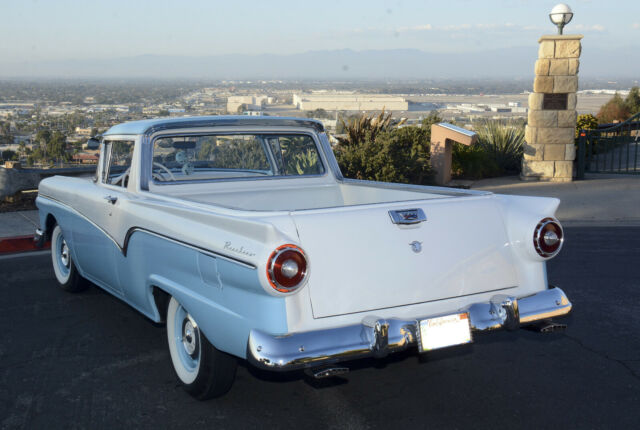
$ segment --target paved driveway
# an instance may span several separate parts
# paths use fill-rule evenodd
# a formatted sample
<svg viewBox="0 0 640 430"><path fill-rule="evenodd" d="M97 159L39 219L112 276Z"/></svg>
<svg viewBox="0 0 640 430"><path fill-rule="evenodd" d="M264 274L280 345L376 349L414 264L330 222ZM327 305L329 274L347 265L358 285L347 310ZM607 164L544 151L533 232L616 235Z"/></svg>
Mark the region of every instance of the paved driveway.
<svg viewBox="0 0 640 430"><path fill-rule="evenodd" d="M561 255L548 264L549 279L563 287L575 305L567 332L544 335L524 330L476 336L474 345L424 356L406 352L379 362L371 360L357 363L345 378L322 382L307 380L302 373L283 375L260 372L244 365L239 368L236 384L225 398L206 402L195 401L182 391L173 375L163 331L124 304L95 288L78 295L66 294L56 288L47 255L0 259L0 322L3 332L0 342L0 428L214 428L480 428L637 428L640 414L640 227L620 228L570 228L566 230L567 244Z"/></svg>

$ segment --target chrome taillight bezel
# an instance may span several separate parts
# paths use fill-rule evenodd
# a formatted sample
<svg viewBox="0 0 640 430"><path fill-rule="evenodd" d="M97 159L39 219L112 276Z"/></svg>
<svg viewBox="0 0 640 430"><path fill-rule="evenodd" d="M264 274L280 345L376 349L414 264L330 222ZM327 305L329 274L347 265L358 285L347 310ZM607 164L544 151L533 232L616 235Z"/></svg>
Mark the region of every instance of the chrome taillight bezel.
<svg viewBox="0 0 640 430"><path fill-rule="evenodd" d="M309 264L305 252L298 246L291 244L285 244L275 249L271 254L266 264L267 279L272 288L277 291L283 293L290 293L296 291L305 284L309 271ZM279 260L278 259L288 252L293 252L303 259L304 265L299 271L300 276L294 285L285 285L278 280L277 271L281 269L277 265Z"/></svg>
<svg viewBox="0 0 640 430"><path fill-rule="evenodd" d="M551 258L558 254L562 248L564 241L564 232L560 223L555 218L548 217L541 220L537 225L534 231L533 240L534 247L538 255L544 258ZM558 247L552 250L548 250L546 245L542 242L544 239L543 234L547 232L550 226L554 229L558 238Z"/></svg>

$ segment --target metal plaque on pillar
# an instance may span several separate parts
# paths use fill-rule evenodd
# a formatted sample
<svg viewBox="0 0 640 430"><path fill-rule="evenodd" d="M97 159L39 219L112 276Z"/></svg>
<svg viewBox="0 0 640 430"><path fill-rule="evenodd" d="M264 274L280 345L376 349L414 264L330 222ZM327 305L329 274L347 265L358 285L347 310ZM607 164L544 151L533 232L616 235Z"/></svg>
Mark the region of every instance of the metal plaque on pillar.
<svg viewBox="0 0 640 430"><path fill-rule="evenodd" d="M545 93L543 96L543 110L567 110L568 102L568 94L564 93L554 93L556 94Z"/></svg>

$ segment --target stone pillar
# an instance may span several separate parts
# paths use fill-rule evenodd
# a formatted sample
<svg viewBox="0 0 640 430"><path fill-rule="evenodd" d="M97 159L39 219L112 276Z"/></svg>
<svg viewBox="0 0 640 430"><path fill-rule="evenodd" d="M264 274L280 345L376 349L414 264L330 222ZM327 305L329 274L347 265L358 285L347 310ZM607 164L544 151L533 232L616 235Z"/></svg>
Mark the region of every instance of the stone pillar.
<svg viewBox="0 0 640 430"><path fill-rule="evenodd" d="M577 116L576 110L579 62L582 35L550 35L540 37L538 59L535 65L535 78L532 92L529 96L528 123L525 130L525 143L521 179L526 180L539 180L559 182L571 181L574 175L573 162L576 154L574 141Z"/></svg>

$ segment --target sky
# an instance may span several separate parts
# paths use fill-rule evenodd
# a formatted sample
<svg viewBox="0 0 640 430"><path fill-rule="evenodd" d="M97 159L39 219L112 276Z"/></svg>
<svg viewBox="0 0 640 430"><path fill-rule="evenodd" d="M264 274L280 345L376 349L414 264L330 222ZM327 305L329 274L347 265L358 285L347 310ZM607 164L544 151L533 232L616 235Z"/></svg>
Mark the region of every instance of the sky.
<svg viewBox="0 0 640 430"><path fill-rule="evenodd" d="M210 55L236 53L250 54L267 53L289 54L315 50L351 49L356 50L410 48L433 52L465 52L535 44L539 35L555 32L547 14L557 1L533 0L459 0L437 1L379 0L304 1L254 0L234 1L200 0L167 1L127 0L92 1L88 0L0 0L2 20L0 28L0 60L11 62L63 59L83 59L136 56L149 54L164 55ZM566 27L565 33L582 33L594 45L602 47L611 44L629 43L640 38L640 1L574 0L568 3L575 13L573 21Z"/></svg>

